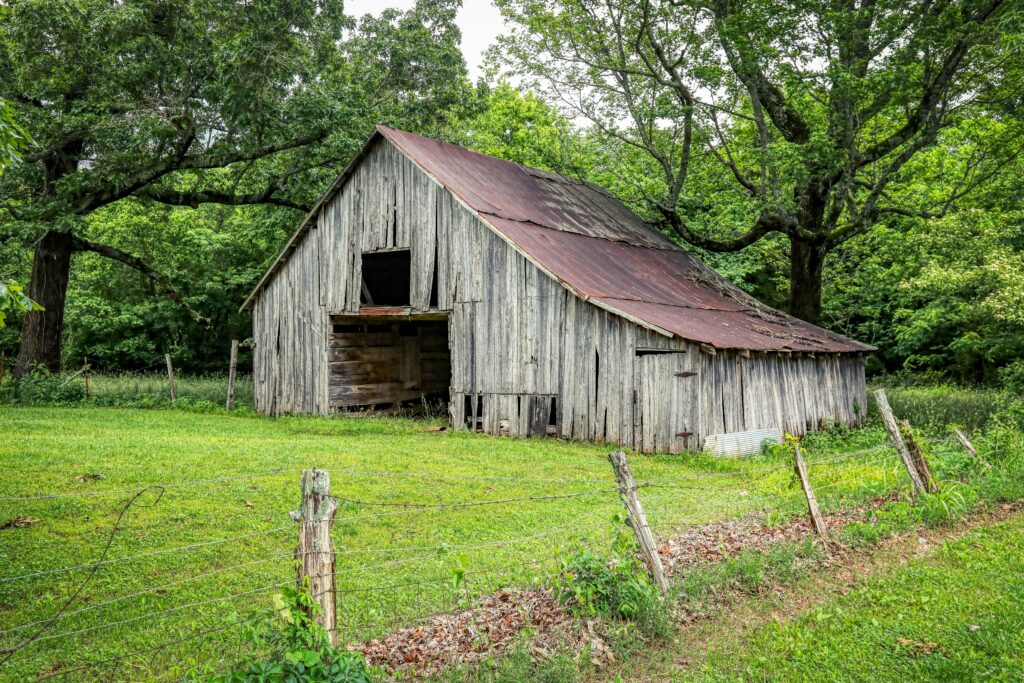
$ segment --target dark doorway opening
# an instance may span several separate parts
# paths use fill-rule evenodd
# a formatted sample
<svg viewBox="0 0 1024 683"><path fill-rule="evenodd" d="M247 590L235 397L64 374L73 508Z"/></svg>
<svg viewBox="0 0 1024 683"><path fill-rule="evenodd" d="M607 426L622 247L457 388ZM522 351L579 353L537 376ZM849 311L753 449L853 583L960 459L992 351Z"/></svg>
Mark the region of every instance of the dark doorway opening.
<svg viewBox="0 0 1024 683"><path fill-rule="evenodd" d="M373 316L332 316L332 332L329 344L329 389L331 406L336 409L367 408L392 408L410 404L442 414L446 412L451 376L451 363L448 345L448 320L405 318L399 320Z"/></svg>
<svg viewBox="0 0 1024 683"><path fill-rule="evenodd" d="M387 306L409 306L411 299L411 253L408 249L362 254L362 267L363 289L361 299L362 305Z"/></svg>

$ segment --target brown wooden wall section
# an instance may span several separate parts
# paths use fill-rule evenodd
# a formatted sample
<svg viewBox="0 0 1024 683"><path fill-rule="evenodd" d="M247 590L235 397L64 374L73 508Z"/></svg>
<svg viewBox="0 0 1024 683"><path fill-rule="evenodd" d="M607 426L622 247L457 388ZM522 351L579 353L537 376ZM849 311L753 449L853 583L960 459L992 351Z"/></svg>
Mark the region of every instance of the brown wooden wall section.
<svg viewBox="0 0 1024 683"><path fill-rule="evenodd" d="M439 396L447 400L451 374L447 321L427 320L375 321L356 316L332 316L329 346L329 395L331 408L398 403L423 397Z"/></svg>

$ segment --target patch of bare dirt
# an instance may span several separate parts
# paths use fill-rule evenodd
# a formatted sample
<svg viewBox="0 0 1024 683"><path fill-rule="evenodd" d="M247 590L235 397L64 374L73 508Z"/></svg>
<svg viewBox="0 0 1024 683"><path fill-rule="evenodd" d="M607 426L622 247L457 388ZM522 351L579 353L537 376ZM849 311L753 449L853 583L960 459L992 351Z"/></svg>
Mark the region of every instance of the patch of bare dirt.
<svg viewBox="0 0 1024 683"><path fill-rule="evenodd" d="M473 663L506 651L519 642L522 634L528 629L531 635L529 646L534 657L544 657L559 649L569 648L579 654L586 652L598 662L611 658L610 650L592 628L593 624L579 624L548 588L537 588L528 590L502 591L487 597L476 607L458 612L436 616L419 626L402 629L366 643L350 644L349 649L361 652L370 664L383 667L388 673L418 676L429 675L449 666Z"/></svg>

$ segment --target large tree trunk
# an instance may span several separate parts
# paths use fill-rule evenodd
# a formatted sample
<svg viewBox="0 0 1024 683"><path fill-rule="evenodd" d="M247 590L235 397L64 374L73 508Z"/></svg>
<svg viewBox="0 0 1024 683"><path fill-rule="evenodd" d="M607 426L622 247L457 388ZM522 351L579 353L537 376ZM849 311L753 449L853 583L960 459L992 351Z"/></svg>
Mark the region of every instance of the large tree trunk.
<svg viewBox="0 0 1024 683"><path fill-rule="evenodd" d="M820 322L823 269L826 252L824 245L791 238L789 309L790 314L808 322L816 324Z"/></svg>
<svg viewBox="0 0 1024 683"><path fill-rule="evenodd" d="M41 305L44 310L27 312L22 330L20 347L14 372L16 379L23 376L39 365L43 365L53 372L59 372L61 368L61 342L66 295L69 278L71 258L74 251L72 234L50 230L40 239L35 250L31 278L27 291L29 298Z"/></svg>

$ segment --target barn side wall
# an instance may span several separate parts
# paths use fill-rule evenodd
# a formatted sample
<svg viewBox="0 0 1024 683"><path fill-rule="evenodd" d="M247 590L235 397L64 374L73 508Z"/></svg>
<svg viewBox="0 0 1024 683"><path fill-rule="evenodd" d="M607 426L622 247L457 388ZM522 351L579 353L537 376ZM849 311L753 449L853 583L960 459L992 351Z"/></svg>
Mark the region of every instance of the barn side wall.
<svg viewBox="0 0 1024 683"><path fill-rule="evenodd" d="M327 412L328 389L327 344L327 317L321 301L323 293L318 275L322 256L316 238L301 241L283 268L263 289L253 308L253 386L255 407L260 412L273 415L296 413L322 414Z"/></svg>
<svg viewBox="0 0 1024 683"><path fill-rule="evenodd" d="M435 277L437 281L437 308L448 313L452 370L450 411L454 426L473 425L486 432L519 436L553 433L563 437L616 443L646 451L677 451L699 447L710 434L777 426L794 435L831 420L855 425L862 419L866 398L862 357L850 355L753 353L748 356L721 350L712 355L695 344L657 334L580 299L533 264L387 142L381 141L355 170L342 191L321 210L318 220L258 299L254 312L256 409L269 414L292 412L326 413L331 411L327 355L329 316L356 313L359 307L362 253L408 247L411 253L411 304L414 312L427 312Z"/></svg>

